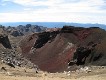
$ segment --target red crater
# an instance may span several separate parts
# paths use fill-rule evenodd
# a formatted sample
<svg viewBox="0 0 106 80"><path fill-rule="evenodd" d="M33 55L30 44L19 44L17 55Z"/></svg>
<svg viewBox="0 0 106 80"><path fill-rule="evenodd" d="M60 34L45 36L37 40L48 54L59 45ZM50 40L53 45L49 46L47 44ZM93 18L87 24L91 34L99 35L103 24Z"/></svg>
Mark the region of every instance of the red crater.
<svg viewBox="0 0 106 80"><path fill-rule="evenodd" d="M78 54L76 59L78 64L82 63L82 61L80 61L84 59L81 58L84 58L85 60L84 64L91 62L86 60L91 60L92 63L93 61L89 56L89 55L94 54L92 52L93 50L97 50L93 57L95 57L95 54L99 52L97 49L100 45L98 47L98 41L102 39L104 38L104 36L99 34L99 32L104 33L106 32L97 28L84 28L69 26L65 26L61 29L57 29L54 31L50 31L39 33L37 33L27 36L20 42L20 46L22 50L22 54L28 59L35 64L38 65L39 68L44 71L53 72L60 72L66 70L68 70L67 69L69 65L68 63L75 58L75 54ZM79 61L77 61L80 59L80 58L82 59ZM97 38L101 38L98 40L97 39ZM82 52L86 51L85 52L85 53ZM79 54L80 52L81 56ZM95 62L93 63L94 65L95 63ZM93 44L90 44L91 43ZM91 45L88 45L89 44ZM88 53L89 51L89 54Z"/></svg>

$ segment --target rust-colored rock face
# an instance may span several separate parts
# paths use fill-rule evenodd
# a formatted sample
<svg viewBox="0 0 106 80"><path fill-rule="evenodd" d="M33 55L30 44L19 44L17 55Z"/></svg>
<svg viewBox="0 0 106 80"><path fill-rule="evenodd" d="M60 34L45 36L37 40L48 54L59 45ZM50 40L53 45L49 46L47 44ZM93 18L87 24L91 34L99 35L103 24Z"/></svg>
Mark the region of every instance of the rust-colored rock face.
<svg viewBox="0 0 106 80"><path fill-rule="evenodd" d="M58 72L66 70L68 70L68 66L76 64L78 65L82 65L90 63L96 65L97 62L99 62L106 57L105 51L103 48L103 50L99 50L101 45L103 47L106 47L101 44L106 43L104 40L106 37L106 32L104 30L97 28L78 28L70 26L64 26L63 28L58 30L58 29L54 31L43 32L41 33L37 33L27 36L20 42L20 46L22 50L22 54L26 57L32 62L36 64L41 70L51 72ZM104 62L101 64L98 65L106 65ZM74 64L71 64L72 60ZM103 56L104 54L105 56Z"/></svg>

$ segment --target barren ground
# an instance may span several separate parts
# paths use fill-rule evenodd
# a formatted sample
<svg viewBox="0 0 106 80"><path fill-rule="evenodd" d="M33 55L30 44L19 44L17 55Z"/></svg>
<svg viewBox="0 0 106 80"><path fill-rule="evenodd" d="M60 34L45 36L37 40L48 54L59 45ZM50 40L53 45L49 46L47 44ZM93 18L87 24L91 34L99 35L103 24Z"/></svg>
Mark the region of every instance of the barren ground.
<svg viewBox="0 0 106 80"><path fill-rule="evenodd" d="M35 71L34 69L30 69L21 67L20 69L20 67L12 68L4 64L2 64L1 63L0 68L2 67L6 67L6 69L7 71L0 70L0 80L106 80L106 67L93 67L89 73L84 71L80 72L82 71L75 71L68 73L69 72L59 73L50 73L39 71L39 73L35 73L34 71Z"/></svg>

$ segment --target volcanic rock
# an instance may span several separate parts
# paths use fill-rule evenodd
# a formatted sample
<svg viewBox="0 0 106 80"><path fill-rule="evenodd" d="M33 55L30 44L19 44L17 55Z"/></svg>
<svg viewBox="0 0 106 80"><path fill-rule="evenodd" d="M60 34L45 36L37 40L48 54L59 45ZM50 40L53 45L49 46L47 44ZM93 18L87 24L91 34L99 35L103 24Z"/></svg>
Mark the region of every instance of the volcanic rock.
<svg viewBox="0 0 106 80"><path fill-rule="evenodd" d="M43 32L39 33L35 33L31 35L26 36L22 41L21 39L20 46L22 50L22 54L33 63L39 66L40 69L44 71L53 72L59 72L63 71L68 70L68 66L79 65L106 65L106 46L106 31L97 27L89 28L78 27L70 26L65 26L61 29L52 31Z"/></svg>
<svg viewBox="0 0 106 80"><path fill-rule="evenodd" d="M10 48L12 48L7 35L3 34L1 34L0 37L0 43L6 48L12 49Z"/></svg>

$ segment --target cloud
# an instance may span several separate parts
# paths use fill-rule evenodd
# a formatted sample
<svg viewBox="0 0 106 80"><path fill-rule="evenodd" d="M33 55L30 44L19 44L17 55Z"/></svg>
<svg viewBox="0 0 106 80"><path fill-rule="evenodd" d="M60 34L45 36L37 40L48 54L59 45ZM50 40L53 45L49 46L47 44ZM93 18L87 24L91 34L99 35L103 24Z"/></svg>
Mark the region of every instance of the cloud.
<svg viewBox="0 0 106 80"><path fill-rule="evenodd" d="M0 13L0 22L10 21L11 22L16 21L14 22L21 21L33 21L31 22L37 21L42 22L47 21L51 21L51 22L53 21L58 22L62 21L63 22L74 22L91 23L106 23L106 18L105 13L106 15L106 10L105 6L106 4L106 0L2 0L3 3L10 2L23 6L24 6L24 9L19 11L15 11L14 13L14 11L10 13L9 11L8 13L4 12Z"/></svg>
<svg viewBox="0 0 106 80"><path fill-rule="evenodd" d="M25 7L21 5L11 2L1 2L0 9L0 13L5 12L6 13L7 11L7 13L11 12L15 13L13 12L22 12Z"/></svg>
<svg viewBox="0 0 106 80"><path fill-rule="evenodd" d="M98 15L94 15L96 14L94 13L90 14L92 13L87 13L87 14L82 12L78 13L66 13L68 12L60 13L62 12L58 13L60 12L56 13L51 13L53 12L49 13L51 12L47 13L36 13L38 14L32 13L28 13L28 14L23 12L21 13L0 13L0 22L18 22L16 21L21 22L62 22L60 21L65 22L71 22L86 23L100 23L105 24L106 22L106 16L104 16L105 14L103 16L102 12L100 15L98 12Z"/></svg>
<svg viewBox="0 0 106 80"><path fill-rule="evenodd" d="M78 12L96 12L94 11L99 12L100 12L100 8L102 11L102 8L105 9L106 1L104 0L95 0L97 1L93 0L2 0L5 2L6 1L15 2L13 3L19 4L26 7L30 7L31 9L31 7L37 9L37 8L42 10L43 7L43 9L46 8L47 8L49 12L51 8L52 12L54 10L59 10L60 12L60 9L62 13L62 11L65 12L63 11Z"/></svg>
<svg viewBox="0 0 106 80"><path fill-rule="evenodd" d="M3 2L8 2L6 1L12 2L25 6L37 6L40 5L38 6L43 5L47 5L43 2L46 2L47 4L48 0L3 0Z"/></svg>

